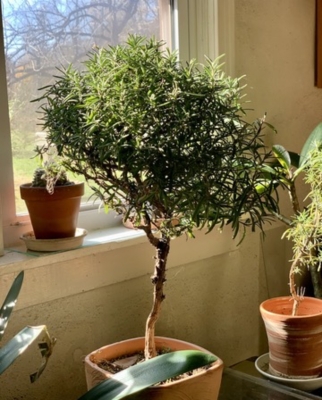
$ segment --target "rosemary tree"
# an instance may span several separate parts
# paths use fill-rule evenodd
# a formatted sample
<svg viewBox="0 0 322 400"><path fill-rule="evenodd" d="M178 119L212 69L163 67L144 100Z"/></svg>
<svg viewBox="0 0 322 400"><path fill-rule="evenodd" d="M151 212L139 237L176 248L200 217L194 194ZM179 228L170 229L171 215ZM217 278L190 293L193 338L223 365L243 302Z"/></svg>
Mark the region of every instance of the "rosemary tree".
<svg viewBox="0 0 322 400"><path fill-rule="evenodd" d="M43 88L44 92L40 98L43 128L48 131L49 144L55 144L59 154L65 161L65 167L74 173L83 175L106 205L123 213L125 219L130 218L137 227L143 230L156 252L154 271L152 278L154 289L152 310L147 320L145 356L149 358L155 356L154 330L165 295L166 268L171 238L186 233L192 237L194 228L204 228L209 232L216 226L231 225L234 237L242 226L261 227L267 209L278 209L273 187L265 185L265 190L261 190L262 169L268 156L262 141L263 119L250 124L243 120L244 111L240 101L241 95L240 80L224 76L217 61L206 60L205 65L199 65L194 61L182 66L177 60L177 54L162 50L164 43L131 35L126 44L105 48L96 49L90 53L82 71L75 70L72 66L61 70L53 85Z"/></svg>

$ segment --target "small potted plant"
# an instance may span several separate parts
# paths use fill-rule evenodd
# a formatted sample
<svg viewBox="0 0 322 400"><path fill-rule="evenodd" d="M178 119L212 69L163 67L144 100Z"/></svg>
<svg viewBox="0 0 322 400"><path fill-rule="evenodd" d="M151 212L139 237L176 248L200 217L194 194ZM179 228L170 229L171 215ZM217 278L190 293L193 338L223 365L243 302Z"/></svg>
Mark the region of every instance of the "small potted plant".
<svg viewBox="0 0 322 400"><path fill-rule="evenodd" d="M315 294L320 295L321 291L321 276L320 267L322 259L321 247L322 227L322 153L321 149L322 129L322 124L319 124L310 135L303 148L300 156L296 157L288 152L281 146L276 146L274 152L279 164L273 167L274 171L269 171L275 182L283 183L289 191L294 212L293 218L289 220L276 213L277 218L290 224L284 236L293 241L293 259L290 267L289 278L290 296L267 299L259 307L265 324L269 345L269 373L274 377L292 380L314 380L320 379L322 368L320 357L322 350L322 299L314 297L305 296L302 288L297 286L295 278L306 267L311 273ZM308 204L305 208L300 208L295 186L295 181L301 172L305 172L305 182L312 188L307 198Z"/></svg>
<svg viewBox="0 0 322 400"><path fill-rule="evenodd" d="M68 180L66 171L58 160L50 158L42 164L43 165L35 170L33 179L31 183L21 185L20 190L21 198L25 201L30 217L34 235L36 239L57 239L74 237L76 231L78 215L82 196L84 193L84 183L75 183Z"/></svg>
<svg viewBox="0 0 322 400"><path fill-rule="evenodd" d="M86 360L87 371L94 368L87 378L89 388L106 377L108 372L95 366L94 360L120 356L122 352L143 350L147 360L157 356L159 348L168 347L173 349L194 348L194 345L155 336L155 328L165 296L164 287L166 280L167 261L172 239L185 234L193 238L195 229L203 229L207 232L230 225L235 238L243 228L261 226L267 216L265 210L269 207L278 211L274 185L262 192L257 188L263 167L269 157L262 140L263 119L248 123L243 120L244 111L240 101L241 91L239 80L224 76L217 61L208 60L204 66L192 61L185 67L178 62L176 53L162 50L165 43L130 35L127 44L94 50L89 54L84 71L77 71L71 66L61 71L54 84L45 88L40 98L43 126L48 132L48 142L55 145L68 170L84 176L87 181L96 183L96 193L108 207L117 210L137 228L142 230L155 251L155 265L151 280L153 287L153 304L146 323L145 337L129 340L130 350L122 349L123 342L91 354ZM198 375L189 377L187 395L196 399L217 398L223 362L218 361L201 374L201 382L191 383ZM150 388L140 396L154 396L161 388ZM209 388L206 383L207 375L211 378ZM170 385L175 385L184 383L180 381Z"/></svg>
<svg viewBox="0 0 322 400"><path fill-rule="evenodd" d="M296 215L304 209L304 200L302 205L298 196L297 183L299 178L307 169L307 162L310 155L310 151L316 146L316 143L322 142L322 124L320 122L310 134L304 144L300 154L286 150L281 144L273 145L272 149L273 159L263 168L263 179L261 183L261 188L270 187L272 184L280 186L288 192L291 210L289 214ZM318 298L322 298L322 277L318 263L312 263L301 269L301 273L296 275L297 284L304 285L305 294L313 295ZM283 223L288 229L294 224L291 217L272 210L268 210L275 218Z"/></svg>

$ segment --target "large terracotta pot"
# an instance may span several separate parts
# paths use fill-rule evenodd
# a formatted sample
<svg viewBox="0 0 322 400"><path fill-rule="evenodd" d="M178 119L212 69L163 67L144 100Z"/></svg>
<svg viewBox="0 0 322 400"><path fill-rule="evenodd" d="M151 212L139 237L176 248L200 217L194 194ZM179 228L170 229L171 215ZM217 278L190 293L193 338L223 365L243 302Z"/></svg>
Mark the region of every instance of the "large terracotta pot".
<svg viewBox="0 0 322 400"><path fill-rule="evenodd" d="M200 374L188 377L180 380L155 387L150 387L142 391L137 396L136 394L124 397L127 399L154 400L217 400L219 392L223 368L223 362L219 358L210 368L201 372ZM85 369L87 385L88 389L90 389L102 381L110 377L111 374L97 366L97 362L102 360L111 359L126 354L134 353L138 351L142 351L144 347L144 337L123 341L103 347L89 354L85 359ZM210 352L198 346L182 341L174 339L162 337L155 337L157 349L165 347L174 350L199 350L208 353Z"/></svg>
<svg viewBox="0 0 322 400"><path fill-rule="evenodd" d="M264 301L260 306L260 310L265 326L267 334L269 347L269 365L270 373L274 375L281 376L293 379L298 378L315 378L322 375L322 300L310 297L304 297L300 304L297 316L291 316L293 303L290 297L279 297Z"/></svg>
<svg viewBox="0 0 322 400"><path fill-rule="evenodd" d="M84 193L84 182L70 185L55 187L54 194L49 194L45 187L32 187L31 184L25 184L20 186L20 192L21 198L25 201L30 217L36 239L53 239L73 237L76 231L78 215L81 201L81 197Z"/></svg>

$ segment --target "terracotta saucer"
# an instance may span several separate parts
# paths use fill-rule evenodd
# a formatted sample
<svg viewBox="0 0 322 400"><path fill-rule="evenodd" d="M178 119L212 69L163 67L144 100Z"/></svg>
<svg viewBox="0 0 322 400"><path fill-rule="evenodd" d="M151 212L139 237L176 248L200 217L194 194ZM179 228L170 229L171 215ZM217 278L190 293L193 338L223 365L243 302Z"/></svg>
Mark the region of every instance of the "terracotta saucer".
<svg viewBox="0 0 322 400"><path fill-rule="evenodd" d="M304 391L308 391L309 392L317 389L322 387L322 377L315 378L311 379L290 379L282 377L272 375L269 371L269 353L266 353L256 359L255 366L259 373L260 373L268 379L287 386Z"/></svg>
<svg viewBox="0 0 322 400"><path fill-rule="evenodd" d="M20 239L24 241L26 246L28 250L42 252L49 252L71 250L80 247L83 243L84 238L87 234L86 230L81 228L77 228L74 237L63 238L57 239L36 239L33 232L28 232L22 235Z"/></svg>

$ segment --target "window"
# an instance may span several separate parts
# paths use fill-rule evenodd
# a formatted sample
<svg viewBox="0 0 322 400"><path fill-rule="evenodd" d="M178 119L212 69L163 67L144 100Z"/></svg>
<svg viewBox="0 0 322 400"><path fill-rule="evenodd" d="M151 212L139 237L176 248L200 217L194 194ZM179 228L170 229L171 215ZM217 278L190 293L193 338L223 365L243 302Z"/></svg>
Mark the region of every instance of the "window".
<svg viewBox="0 0 322 400"><path fill-rule="evenodd" d="M96 2L89 0L1 0L3 42L1 39L0 78L1 95L0 110L1 115L0 186L5 244L9 245L18 241L21 227L29 223L27 215L22 215L25 211L25 204L20 198L19 185L30 181L34 170L39 161L33 157L35 145L44 143L44 134L39 126L37 111L39 104L29 102L39 96L38 89L52 82L59 66L71 63L79 65L93 46L101 46L114 45L125 40L129 32L164 39L171 47L170 21L170 0L104 0Z"/></svg>
<svg viewBox="0 0 322 400"><path fill-rule="evenodd" d="M88 0L0 0L3 16L0 15L0 129L0 205L2 209L2 222L5 246L10 246L19 242L19 236L26 231L26 225L30 226L28 215L18 214L24 204L20 202L19 185L26 175L30 179L36 161L30 159L37 140L41 140L42 136L37 125L36 103L30 103L30 100L37 97L37 89L48 82L58 66L63 62L80 62L83 56L95 45L114 44L124 39L129 32L147 35L153 34L165 40L170 47L180 50L180 59L184 61L195 58L204 63L204 54L214 59L218 54L225 53L227 72L233 74L233 22L234 0L102 0L98 1ZM95 212L96 217L102 221L102 215ZM92 229L95 224L91 215ZM89 215L87 210L81 215Z"/></svg>

